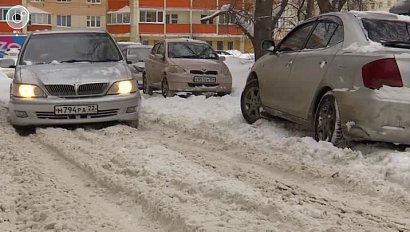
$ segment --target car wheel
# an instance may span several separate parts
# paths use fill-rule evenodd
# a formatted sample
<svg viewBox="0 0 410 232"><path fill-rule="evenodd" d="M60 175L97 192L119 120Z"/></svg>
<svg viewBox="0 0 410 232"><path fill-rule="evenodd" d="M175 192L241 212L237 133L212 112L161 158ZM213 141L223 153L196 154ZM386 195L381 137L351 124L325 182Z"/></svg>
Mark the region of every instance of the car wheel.
<svg viewBox="0 0 410 232"><path fill-rule="evenodd" d="M35 127L29 126L13 126L16 132L17 133L21 136L28 136L32 134L35 134L36 132L36 131Z"/></svg>
<svg viewBox="0 0 410 232"><path fill-rule="evenodd" d="M241 108L242 114L247 123L251 124L255 122L260 118L261 118L262 106L261 102L260 97L259 85L257 80L252 80L246 84L245 88L242 93L241 98Z"/></svg>
<svg viewBox="0 0 410 232"><path fill-rule="evenodd" d="M170 97L174 96L174 95L173 91L170 90L169 85L167 78L163 78L162 82L161 83L161 91L162 95L166 98L166 97Z"/></svg>
<svg viewBox="0 0 410 232"><path fill-rule="evenodd" d="M149 86L146 75L144 73L143 78L143 93L145 94L152 95L153 93L152 88Z"/></svg>
<svg viewBox="0 0 410 232"><path fill-rule="evenodd" d="M136 120L126 121L125 124L127 125L134 128L138 128L139 126L139 119L134 119Z"/></svg>
<svg viewBox="0 0 410 232"><path fill-rule="evenodd" d="M314 123L315 135L315 141L326 141L331 143L338 147L342 147L346 145L346 141L343 135L341 126L341 122L336 100L334 96L332 91L328 91L328 92L324 94L321 98L315 113Z"/></svg>

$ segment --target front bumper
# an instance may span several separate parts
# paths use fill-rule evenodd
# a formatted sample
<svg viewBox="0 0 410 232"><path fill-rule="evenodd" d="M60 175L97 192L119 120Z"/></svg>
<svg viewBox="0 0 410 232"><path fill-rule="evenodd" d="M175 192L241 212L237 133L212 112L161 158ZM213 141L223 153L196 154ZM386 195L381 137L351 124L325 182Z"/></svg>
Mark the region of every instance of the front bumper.
<svg viewBox="0 0 410 232"><path fill-rule="evenodd" d="M110 95L98 97L82 98L61 98L55 97L31 99L25 99L10 97L9 108L9 113L12 124L18 126L29 126L52 125L78 124L114 121L130 121L138 119L139 115L139 108L141 100L139 93L121 96L117 95ZM98 106L98 113L94 114L80 115L54 115L54 106L59 105L91 105L96 103ZM17 117L17 112L26 112L26 117ZM131 110L135 106L135 111Z"/></svg>
<svg viewBox="0 0 410 232"><path fill-rule="evenodd" d="M348 139L357 141L364 140L379 141L406 144L410 144L410 100L403 97L391 97L381 94L378 91L365 88L351 91L334 92L336 97L341 119L342 128L345 135Z"/></svg>
<svg viewBox="0 0 410 232"><path fill-rule="evenodd" d="M194 83L193 80L195 75L187 74L174 74L168 73L167 78L169 85L170 90L178 92L206 92L225 93L229 94L232 90L232 77L229 75L219 75L215 76L216 78L216 82L207 84L201 83Z"/></svg>

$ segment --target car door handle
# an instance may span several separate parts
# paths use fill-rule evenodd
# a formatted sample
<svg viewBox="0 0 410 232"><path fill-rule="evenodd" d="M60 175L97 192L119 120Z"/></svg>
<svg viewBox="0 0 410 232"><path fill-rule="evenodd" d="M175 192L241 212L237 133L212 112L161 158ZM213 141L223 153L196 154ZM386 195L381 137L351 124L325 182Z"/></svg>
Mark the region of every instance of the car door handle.
<svg viewBox="0 0 410 232"><path fill-rule="evenodd" d="M327 63L328 62L324 60L320 62L319 61L320 68L323 68Z"/></svg>
<svg viewBox="0 0 410 232"><path fill-rule="evenodd" d="M286 64L285 67L288 68L293 64L293 60L289 60Z"/></svg>

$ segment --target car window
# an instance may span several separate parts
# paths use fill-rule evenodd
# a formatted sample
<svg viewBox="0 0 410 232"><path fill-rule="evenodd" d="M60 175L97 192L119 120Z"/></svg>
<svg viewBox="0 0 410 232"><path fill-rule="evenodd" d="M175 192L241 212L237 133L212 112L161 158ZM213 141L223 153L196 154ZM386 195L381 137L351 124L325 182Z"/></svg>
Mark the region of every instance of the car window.
<svg viewBox="0 0 410 232"><path fill-rule="evenodd" d="M139 48L129 48L128 51L128 55L127 57L129 61L136 62L144 62L148 57L151 50L149 47L141 47Z"/></svg>
<svg viewBox="0 0 410 232"><path fill-rule="evenodd" d="M168 43L168 56L171 58L180 58L201 59L217 59L218 57L216 53L209 44L204 43L188 42L172 42Z"/></svg>
<svg viewBox="0 0 410 232"><path fill-rule="evenodd" d="M158 47L158 51L157 49L156 54L160 54L165 55L165 48L164 43L160 43Z"/></svg>
<svg viewBox="0 0 410 232"><path fill-rule="evenodd" d="M367 19L363 18L362 21L364 27L370 40L377 42L399 41L406 42L410 41L410 23L402 21L381 20L379 19Z"/></svg>
<svg viewBox="0 0 410 232"><path fill-rule="evenodd" d="M295 29L287 36L284 39L279 46L279 50L282 51L300 51L304 46L305 42L311 31L316 23L317 22L312 22L300 26Z"/></svg>
<svg viewBox="0 0 410 232"><path fill-rule="evenodd" d="M328 46L332 46L344 41L344 30L343 26L339 24L330 41L329 42Z"/></svg>
<svg viewBox="0 0 410 232"><path fill-rule="evenodd" d="M306 46L306 49L314 49L325 48L330 45L329 44L339 25L337 23L325 21L323 21L318 23L310 36Z"/></svg>
<svg viewBox="0 0 410 232"><path fill-rule="evenodd" d="M62 33L60 34L42 34L32 35L28 41L23 53L20 64L41 64L54 62L83 61L99 62L112 61L118 61L122 60L122 56L115 43L108 34L102 33Z"/></svg>
<svg viewBox="0 0 410 232"><path fill-rule="evenodd" d="M151 50L151 54L155 54L158 47L158 44L155 44Z"/></svg>

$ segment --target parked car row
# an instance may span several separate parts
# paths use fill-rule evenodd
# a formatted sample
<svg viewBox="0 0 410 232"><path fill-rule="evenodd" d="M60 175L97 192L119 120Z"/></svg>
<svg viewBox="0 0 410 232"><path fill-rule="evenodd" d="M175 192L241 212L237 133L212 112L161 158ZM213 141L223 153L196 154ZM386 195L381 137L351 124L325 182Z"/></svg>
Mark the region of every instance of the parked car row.
<svg viewBox="0 0 410 232"><path fill-rule="evenodd" d="M410 95L410 21L393 14L373 12L349 12L345 13L330 13L314 17L300 24L277 45L272 41L263 41L262 48L268 52L256 62L250 71L246 85L242 93L240 105L244 119L250 124L265 116L278 116L311 127L316 140L331 142L337 146L343 146L350 140L371 140L410 144L409 99L405 98ZM9 109L12 124L18 129L27 126L58 124L72 124L111 121L124 121L134 126L138 126L138 115L141 98L136 81L142 78L143 93L150 94L159 89L164 97L170 97L179 92L229 94L232 90L232 77L222 55L218 55L206 42L188 39L164 39L151 47L139 44L123 44L119 47L106 32L34 32L27 39L19 56L12 85Z"/></svg>

